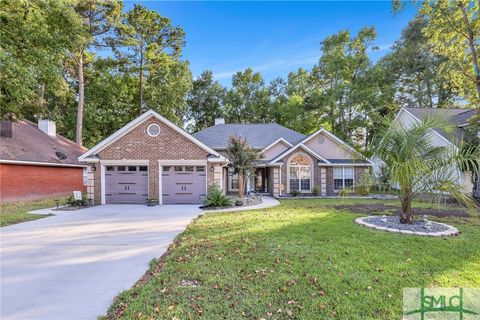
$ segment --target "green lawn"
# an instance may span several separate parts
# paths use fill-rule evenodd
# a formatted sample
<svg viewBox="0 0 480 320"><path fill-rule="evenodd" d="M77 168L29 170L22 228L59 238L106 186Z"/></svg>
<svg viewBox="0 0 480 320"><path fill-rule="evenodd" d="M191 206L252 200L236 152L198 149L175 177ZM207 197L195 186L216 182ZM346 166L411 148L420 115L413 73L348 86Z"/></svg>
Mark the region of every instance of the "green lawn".
<svg viewBox="0 0 480 320"><path fill-rule="evenodd" d="M350 212L333 210L331 205L379 201L328 199L322 200L284 200L280 206L265 210L206 214L192 223L171 248L170 253L160 260L153 263L149 273L133 288L119 295L110 309L107 318L142 319L330 319L401 319L402 289L406 287L437 286L442 287L460 286L480 288L480 224L478 218L444 218L462 231L461 236L444 239L401 235L371 230L354 224L357 215ZM188 285L194 280L199 282L197 286ZM397 204L395 200L382 203Z"/></svg>
<svg viewBox="0 0 480 320"><path fill-rule="evenodd" d="M56 205L55 200L59 200L62 205L65 201L65 197L58 197L56 198L52 198L36 200L11 203L2 203L0 207L0 227L6 226L22 222L28 221L35 220L45 217L49 215L40 215L27 213L30 211L43 208L53 207Z"/></svg>

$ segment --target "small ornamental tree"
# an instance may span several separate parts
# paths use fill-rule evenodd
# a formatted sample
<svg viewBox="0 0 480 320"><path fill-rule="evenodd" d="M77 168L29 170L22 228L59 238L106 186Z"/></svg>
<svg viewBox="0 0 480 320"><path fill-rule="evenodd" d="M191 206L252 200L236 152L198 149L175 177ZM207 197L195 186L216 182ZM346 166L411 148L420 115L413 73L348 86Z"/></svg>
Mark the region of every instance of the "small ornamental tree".
<svg viewBox="0 0 480 320"><path fill-rule="evenodd" d="M254 172L254 168L253 163L257 156L257 152L252 148L248 144L246 139L235 135L230 137L226 152L228 157L230 161L230 172L233 174L238 174L238 194L239 198L243 198L245 190L246 181L245 177Z"/></svg>
<svg viewBox="0 0 480 320"><path fill-rule="evenodd" d="M400 193L401 210L400 223L413 223L412 199L423 194L447 194L461 203L465 204L472 209L476 208L475 203L472 198L470 192L465 192L458 180L458 175L460 170L478 173L480 162L480 147L471 145L466 149L461 146L455 147L439 146L432 144L432 130L442 130L446 133L451 133L454 129L448 116L436 116L432 117L426 117L420 121L413 123L407 128L398 122L386 122L377 129L377 134L373 141L373 154L384 162L390 185L398 188Z"/></svg>

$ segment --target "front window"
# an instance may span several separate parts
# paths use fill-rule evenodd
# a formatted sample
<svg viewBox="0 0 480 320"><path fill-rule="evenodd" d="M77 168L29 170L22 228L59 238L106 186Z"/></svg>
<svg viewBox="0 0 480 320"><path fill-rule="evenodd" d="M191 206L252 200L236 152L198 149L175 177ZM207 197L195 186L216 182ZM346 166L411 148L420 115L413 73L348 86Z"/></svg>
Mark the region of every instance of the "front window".
<svg viewBox="0 0 480 320"><path fill-rule="evenodd" d="M311 167L310 162L305 156L298 155L291 160L289 166L289 176L290 190L303 191L311 191Z"/></svg>
<svg viewBox="0 0 480 320"><path fill-rule="evenodd" d="M238 174L234 174L230 176L230 190L233 191L237 191L239 187L239 185Z"/></svg>
<svg viewBox="0 0 480 320"><path fill-rule="evenodd" d="M353 167L335 167L334 170L334 190L340 190L348 188L352 188L354 184L354 172Z"/></svg>

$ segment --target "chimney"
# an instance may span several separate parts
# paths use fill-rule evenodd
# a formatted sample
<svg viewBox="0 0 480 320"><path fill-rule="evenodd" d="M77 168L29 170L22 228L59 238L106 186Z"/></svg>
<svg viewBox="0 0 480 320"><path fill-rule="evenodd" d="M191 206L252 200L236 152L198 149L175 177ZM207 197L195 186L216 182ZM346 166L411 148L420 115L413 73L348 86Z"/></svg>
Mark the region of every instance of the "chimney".
<svg viewBox="0 0 480 320"><path fill-rule="evenodd" d="M224 124L225 124L225 119L223 118L216 118L215 121L215 125Z"/></svg>
<svg viewBox="0 0 480 320"><path fill-rule="evenodd" d="M38 128L42 131L50 136L56 136L56 124L55 122L48 119L39 119L38 122Z"/></svg>
<svg viewBox="0 0 480 320"><path fill-rule="evenodd" d="M0 123L0 136L3 137L8 138L12 138L13 134L13 125L12 121L8 120L1 120Z"/></svg>

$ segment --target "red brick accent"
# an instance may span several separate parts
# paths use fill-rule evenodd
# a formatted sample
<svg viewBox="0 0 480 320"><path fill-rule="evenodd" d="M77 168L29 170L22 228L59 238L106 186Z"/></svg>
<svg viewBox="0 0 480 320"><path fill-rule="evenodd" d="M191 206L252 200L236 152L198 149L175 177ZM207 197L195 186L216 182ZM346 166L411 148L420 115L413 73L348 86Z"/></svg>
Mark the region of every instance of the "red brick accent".
<svg viewBox="0 0 480 320"><path fill-rule="evenodd" d="M66 195L70 194L75 190L84 191L83 180L83 168L28 165L4 164L0 164L0 202L11 202L23 200L30 200L62 195Z"/></svg>
<svg viewBox="0 0 480 320"><path fill-rule="evenodd" d="M125 159L130 160L149 160L149 198L158 199L159 173L158 160L172 160L176 159L193 160L207 160L208 152L194 143L190 140L156 118L152 116L129 132L98 153L101 160L121 160ZM101 174L100 165L96 163L96 170L94 176L94 185L95 203L101 204ZM157 137L151 137L146 133L146 129L150 123L157 123L161 129L161 134ZM209 186L212 184L213 175L209 172L208 177ZM210 163L206 169L209 170Z"/></svg>

